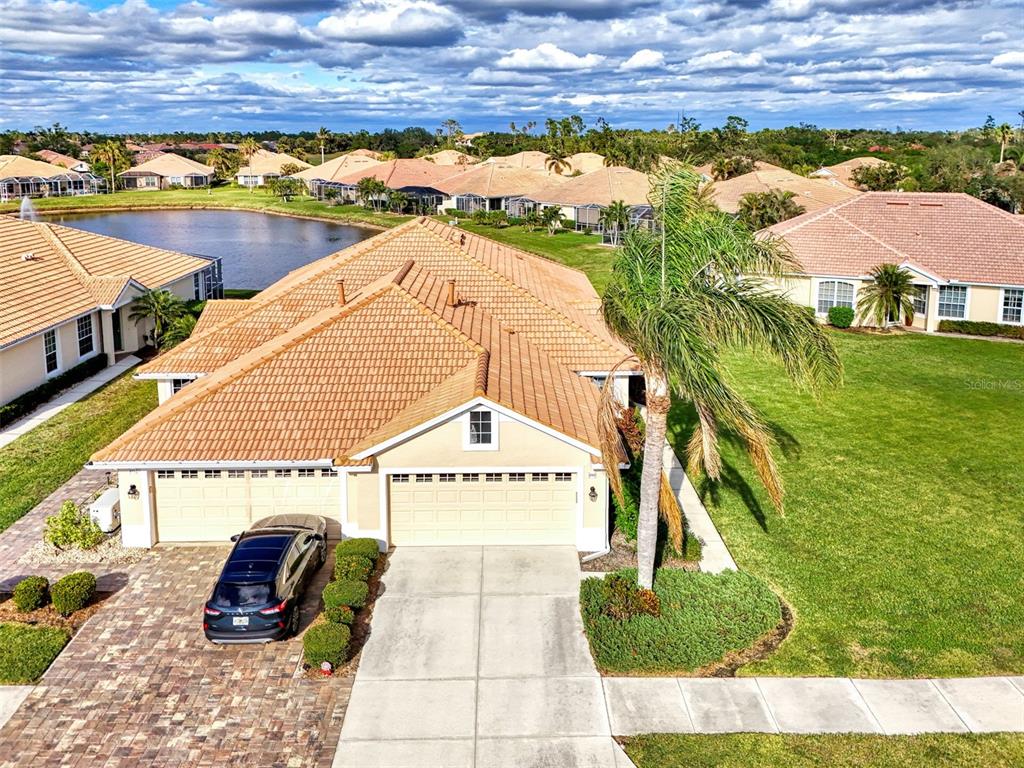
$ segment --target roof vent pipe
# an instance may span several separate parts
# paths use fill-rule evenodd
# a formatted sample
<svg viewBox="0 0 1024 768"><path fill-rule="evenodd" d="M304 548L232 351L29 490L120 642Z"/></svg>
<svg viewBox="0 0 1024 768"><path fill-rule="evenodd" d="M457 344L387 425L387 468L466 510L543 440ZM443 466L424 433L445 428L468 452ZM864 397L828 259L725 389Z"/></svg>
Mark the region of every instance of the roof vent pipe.
<svg viewBox="0 0 1024 768"><path fill-rule="evenodd" d="M450 307L455 307L456 303L455 286L457 282L453 279L447 280L447 299L446 304Z"/></svg>
<svg viewBox="0 0 1024 768"><path fill-rule="evenodd" d="M344 280L337 280L337 286L338 294L339 306L343 306L346 304L346 300L345 287Z"/></svg>

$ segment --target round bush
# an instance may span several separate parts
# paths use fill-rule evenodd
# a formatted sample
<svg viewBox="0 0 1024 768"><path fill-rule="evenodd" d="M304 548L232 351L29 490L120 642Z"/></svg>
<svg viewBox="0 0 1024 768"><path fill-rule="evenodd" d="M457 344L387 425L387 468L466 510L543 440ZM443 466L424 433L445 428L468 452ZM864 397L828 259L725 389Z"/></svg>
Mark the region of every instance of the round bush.
<svg viewBox="0 0 1024 768"><path fill-rule="evenodd" d="M352 555L366 557L375 563L380 553L377 540L372 538L351 538L343 541L338 544L335 551L336 559L339 559L345 556Z"/></svg>
<svg viewBox="0 0 1024 768"><path fill-rule="evenodd" d="M362 607L366 603L369 592L368 586L365 582L348 579L333 581L325 587L322 597L326 608L332 608L340 606L348 606L354 608Z"/></svg>
<svg viewBox="0 0 1024 768"><path fill-rule="evenodd" d="M310 627L303 637L304 658L307 664L312 667L318 667L325 661L330 662L333 667L337 667L346 660L348 645L351 635L349 627L343 624L327 623L320 623Z"/></svg>
<svg viewBox="0 0 1024 768"><path fill-rule="evenodd" d="M76 549L89 550L99 545L105 539L102 531L85 510L81 510L70 500L63 503L59 512L46 518L44 533L44 540L59 549Z"/></svg>
<svg viewBox="0 0 1024 768"><path fill-rule="evenodd" d="M340 605L326 608L324 612L325 617L330 623L351 625L354 621L355 616L354 611L350 606Z"/></svg>
<svg viewBox="0 0 1024 768"><path fill-rule="evenodd" d="M829 309L828 316L829 323L834 327L843 329L848 328L853 324L854 318L854 311L852 308L843 306L836 306Z"/></svg>
<svg viewBox="0 0 1024 768"><path fill-rule="evenodd" d="M353 555L347 555L336 559L334 571L334 578L340 580L348 580L367 581L373 569L374 565L372 560L363 556Z"/></svg>
<svg viewBox="0 0 1024 768"><path fill-rule="evenodd" d="M88 572L82 571L68 574L53 584L50 590L51 599L55 609L63 616L68 616L86 606L95 595L97 583L95 576Z"/></svg>
<svg viewBox="0 0 1024 768"><path fill-rule="evenodd" d="M30 576L18 583L13 590L13 598L16 608L21 612L30 612L45 606L48 601L49 581L43 576Z"/></svg>

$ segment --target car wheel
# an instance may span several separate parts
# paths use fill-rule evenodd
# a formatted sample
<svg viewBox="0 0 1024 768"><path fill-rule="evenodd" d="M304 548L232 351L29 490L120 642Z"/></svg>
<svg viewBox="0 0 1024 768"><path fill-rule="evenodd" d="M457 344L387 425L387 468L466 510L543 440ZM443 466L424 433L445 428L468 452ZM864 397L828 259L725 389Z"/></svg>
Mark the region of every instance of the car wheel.
<svg viewBox="0 0 1024 768"><path fill-rule="evenodd" d="M298 606L295 606L292 611L288 631L289 636L293 637L298 635L300 630L300 611Z"/></svg>

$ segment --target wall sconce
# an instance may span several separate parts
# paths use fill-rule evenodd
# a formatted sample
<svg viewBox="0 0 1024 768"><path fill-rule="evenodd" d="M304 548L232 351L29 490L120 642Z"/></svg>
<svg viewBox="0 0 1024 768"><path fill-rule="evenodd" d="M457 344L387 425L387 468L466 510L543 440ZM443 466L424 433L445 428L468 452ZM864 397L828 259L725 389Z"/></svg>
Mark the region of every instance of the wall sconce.
<svg viewBox="0 0 1024 768"><path fill-rule="evenodd" d="M129 488L127 494L129 498L135 500L139 499L140 495L139 491L136 485L132 484Z"/></svg>
<svg viewBox="0 0 1024 768"><path fill-rule="evenodd" d="M596 502L598 498L598 494L595 487L591 485L588 496L591 502Z"/></svg>

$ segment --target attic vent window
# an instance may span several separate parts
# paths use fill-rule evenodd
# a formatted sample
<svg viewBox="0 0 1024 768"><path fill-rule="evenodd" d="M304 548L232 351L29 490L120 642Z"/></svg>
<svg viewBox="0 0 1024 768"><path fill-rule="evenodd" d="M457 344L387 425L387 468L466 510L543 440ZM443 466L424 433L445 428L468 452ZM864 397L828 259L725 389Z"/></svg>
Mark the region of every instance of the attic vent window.
<svg viewBox="0 0 1024 768"><path fill-rule="evenodd" d="M887 201L885 204L888 206L896 206L909 207L909 201Z"/></svg>
<svg viewBox="0 0 1024 768"><path fill-rule="evenodd" d="M944 207L944 204L940 202L920 202L921 207L932 207L939 208Z"/></svg>

